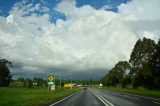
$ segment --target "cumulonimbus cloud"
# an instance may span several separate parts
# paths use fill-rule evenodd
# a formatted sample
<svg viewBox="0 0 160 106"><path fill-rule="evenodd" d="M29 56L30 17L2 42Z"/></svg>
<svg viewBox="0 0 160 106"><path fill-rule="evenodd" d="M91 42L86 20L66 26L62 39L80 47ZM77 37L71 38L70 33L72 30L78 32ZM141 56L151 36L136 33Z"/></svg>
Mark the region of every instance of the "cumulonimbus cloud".
<svg viewBox="0 0 160 106"><path fill-rule="evenodd" d="M96 70L103 73L114 66L118 61L123 60L128 60L132 49L137 39L144 37L144 36L149 37L155 40L159 39L160 23L160 15L158 11L160 11L160 4L159 0L148 0L144 1L134 0L125 4L121 4L118 8L118 12L107 11L102 9L98 10L88 5L85 5L81 7L76 7L76 2L72 0L73 1L66 1L64 0L57 5L54 9L66 15L66 20L58 19L55 24L50 22L50 17L48 11L52 11L46 7L39 5L34 6L31 4L25 5L22 3L17 4L13 6L9 16L5 17L0 16L0 56L6 58L15 62L22 63L22 65L20 69L25 70L36 71L43 70L47 72L48 69L56 68L57 69L63 67L65 73L65 68L67 68L73 72L85 71L89 70L90 71L96 69L105 69L103 70ZM34 13L35 9L37 11L40 9L44 9L45 14L38 14ZM31 15L24 15L29 13Z"/></svg>

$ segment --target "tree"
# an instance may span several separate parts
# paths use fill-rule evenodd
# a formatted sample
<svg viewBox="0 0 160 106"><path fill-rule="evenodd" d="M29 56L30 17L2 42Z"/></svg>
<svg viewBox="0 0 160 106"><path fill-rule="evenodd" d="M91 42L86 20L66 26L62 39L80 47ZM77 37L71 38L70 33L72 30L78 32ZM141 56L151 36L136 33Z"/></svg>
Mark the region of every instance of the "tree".
<svg viewBox="0 0 160 106"><path fill-rule="evenodd" d="M36 86L46 86L47 85L47 81L42 78L39 78L35 77L34 79L33 77L33 82L36 83ZM60 84L56 82L56 85ZM57 80L56 79L56 81L57 81Z"/></svg>
<svg viewBox="0 0 160 106"><path fill-rule="evenodd" d="M122 88L126 88L128 84L129 86L131 83L131 76L129 75L125 75L121 81L121 84Z"/></svg>
<svg viewBox="0 0 160 106"><path fill-rule="evenodd" d="M160 38L159 41L157 45L156 44L156 49L155 54L152 60L151 61L151 69L153 73L154 77L153 80L154 87L159 89L160 87Z"/></svg>
<svg viewBox="0 0 160 106"><path fill-rule="evenodd" d="M32 80L30 79L26 79L26 85L28 88L32 88L33 87Z"/></svg>
<svg viewBox="0 0 160 106"><path fill-rule="evenodd" d="M103 78L102 76L101 83L105 86L109 86L110 85L108 79L107 81L107 77L105 75Z"/></svg>
<svg viewBox="0 0 160 106"><path fill-rule="evenodd" d="M142 40L140 39L137 41L134 47L130 56L129 63L125 61L121 61L116 64L115 67L112 68L105 77L103 77L101 81L102 81L104 85L110 86L110 85L114 86L118 84L121 84L124 88L128 85L132 83L132 87L135 88L142 86L146 88L147 89L154 89L152 88L160 89L160 39L157 45L154 40L148 39L144 37ZM127 72L128 74L126 74ZM129 73L128 72L129 70Z"/></svg>
<svg viewBox="0 0 160 106"><path fill-rule="evenodd" d="M8 65L11 65L11 62L5 59L0 59L0 86L9 86L9 85L11 78L10 69L9 71Z"/></svg>
<svg viewBox="0 0 160 106"><path fill-rule="evenodd" d="M102 78L102 82L104 85L111 86L109 85L113 86L117 86L117 84L121 84L122 80L125 80L123 78L129 73L125 73L129 70L130 70L130 66L128 62L126 61L121 61L117 63L114 68L112 68L106 76ZM128 82L126 82L125 85L125 87L127 83L128 85Z"/></svg>
<svg viewBox="0 0 160 106"><path fill-rule="evenodd" d="M27 86L26 83L25 79L22 77L18 78L17 81L20 81L22 83L23 87L26 87Z"/></svg>
<svg viewBox="0 0 160 106"><path fill-rule="evenodd" d="M149 64L150 64L151 61L155 53L156 44L155 43L153 40L145 38L142 39L144 40L140 40L140 38L136 43L130 57L130 60L129 61L131 65L131 69L130 73L132 76L133 83L133 87L143 86L147 88L151 87L152 83L152 81L151 83L153 77L154 77L152 73L152 71Z"/></svg>
<svg viewBox="0 0 160 106"><path fill-rule="evenodd" d="M114 69L118 72L117 75L118 83L122 85L122 87L127 87L125 86L129 84L129 81L126 81L129 79L129 75L128 75L130 71L130 64L126 61L121 61L116 64Z"/></svg>

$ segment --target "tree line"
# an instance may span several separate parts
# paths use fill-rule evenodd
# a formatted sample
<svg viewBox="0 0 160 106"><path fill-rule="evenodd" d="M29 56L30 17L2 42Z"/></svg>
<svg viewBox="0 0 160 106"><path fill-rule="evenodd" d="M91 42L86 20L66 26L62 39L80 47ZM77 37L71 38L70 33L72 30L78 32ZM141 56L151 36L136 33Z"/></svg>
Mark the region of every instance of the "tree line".
<svg viewBox="0 0 160 106"><path fill-rule="evenodd" d="M160 89L160 39L156 45L155 41L144 37L143 39L139 39L136 43L130 55L130 57L129 61L119 61L101 80L102 84L106 86L116 86L116 87L120 86L124 88L129 87L135 88L139 87L143 87L147 89Z"/></svg>

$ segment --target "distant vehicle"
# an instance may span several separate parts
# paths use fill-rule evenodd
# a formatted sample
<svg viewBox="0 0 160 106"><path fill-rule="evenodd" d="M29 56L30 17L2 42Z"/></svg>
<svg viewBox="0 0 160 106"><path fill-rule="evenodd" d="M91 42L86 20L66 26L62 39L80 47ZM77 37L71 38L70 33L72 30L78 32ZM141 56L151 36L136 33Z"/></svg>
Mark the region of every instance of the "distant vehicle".
<svg viewBox="0 0 160 106"><path fill-rule="evenodd" d="M101 87L103 87L103 84L101 83L98 85Z"/></svg>
<svg viewBox="0 0 160 106"><path fill-rule="evenodd" d="M76 86L80 87L83 85L80 84Z"/></svg>
<svg viewBox="0 0 160 106"><path fill-rule="evenodd" d="M73 86L73 84L67 83L68 84L64 84L64 88L72 88Z"/></svg>
<svg viewBox="0 0 160 106"><path fill-rule="evenodd" d="M87 85L84 85L83 88L83 90L87 90Z"/></svg>

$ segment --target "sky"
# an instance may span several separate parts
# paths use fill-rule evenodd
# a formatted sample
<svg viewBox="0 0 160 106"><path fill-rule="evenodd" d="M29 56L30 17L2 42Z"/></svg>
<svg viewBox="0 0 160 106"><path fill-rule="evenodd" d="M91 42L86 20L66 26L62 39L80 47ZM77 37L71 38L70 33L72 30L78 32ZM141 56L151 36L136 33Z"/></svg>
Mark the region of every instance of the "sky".
<svg viewBox="0 0 160 106"><path fill-rule="evenodd" d="M94 79L99 79L105 75L118 61L128 61L132 50L137 40L145 37L153 39L157 42L160 37L160 0L0 0L0 57L10 60L14 66L10 68L13 78L24 77L26 78L39 77L47 78L47 75L54 74L57 79L60 73L62 73L62 78L65 79L75 79L90 79L91 77Z"/></svg>

